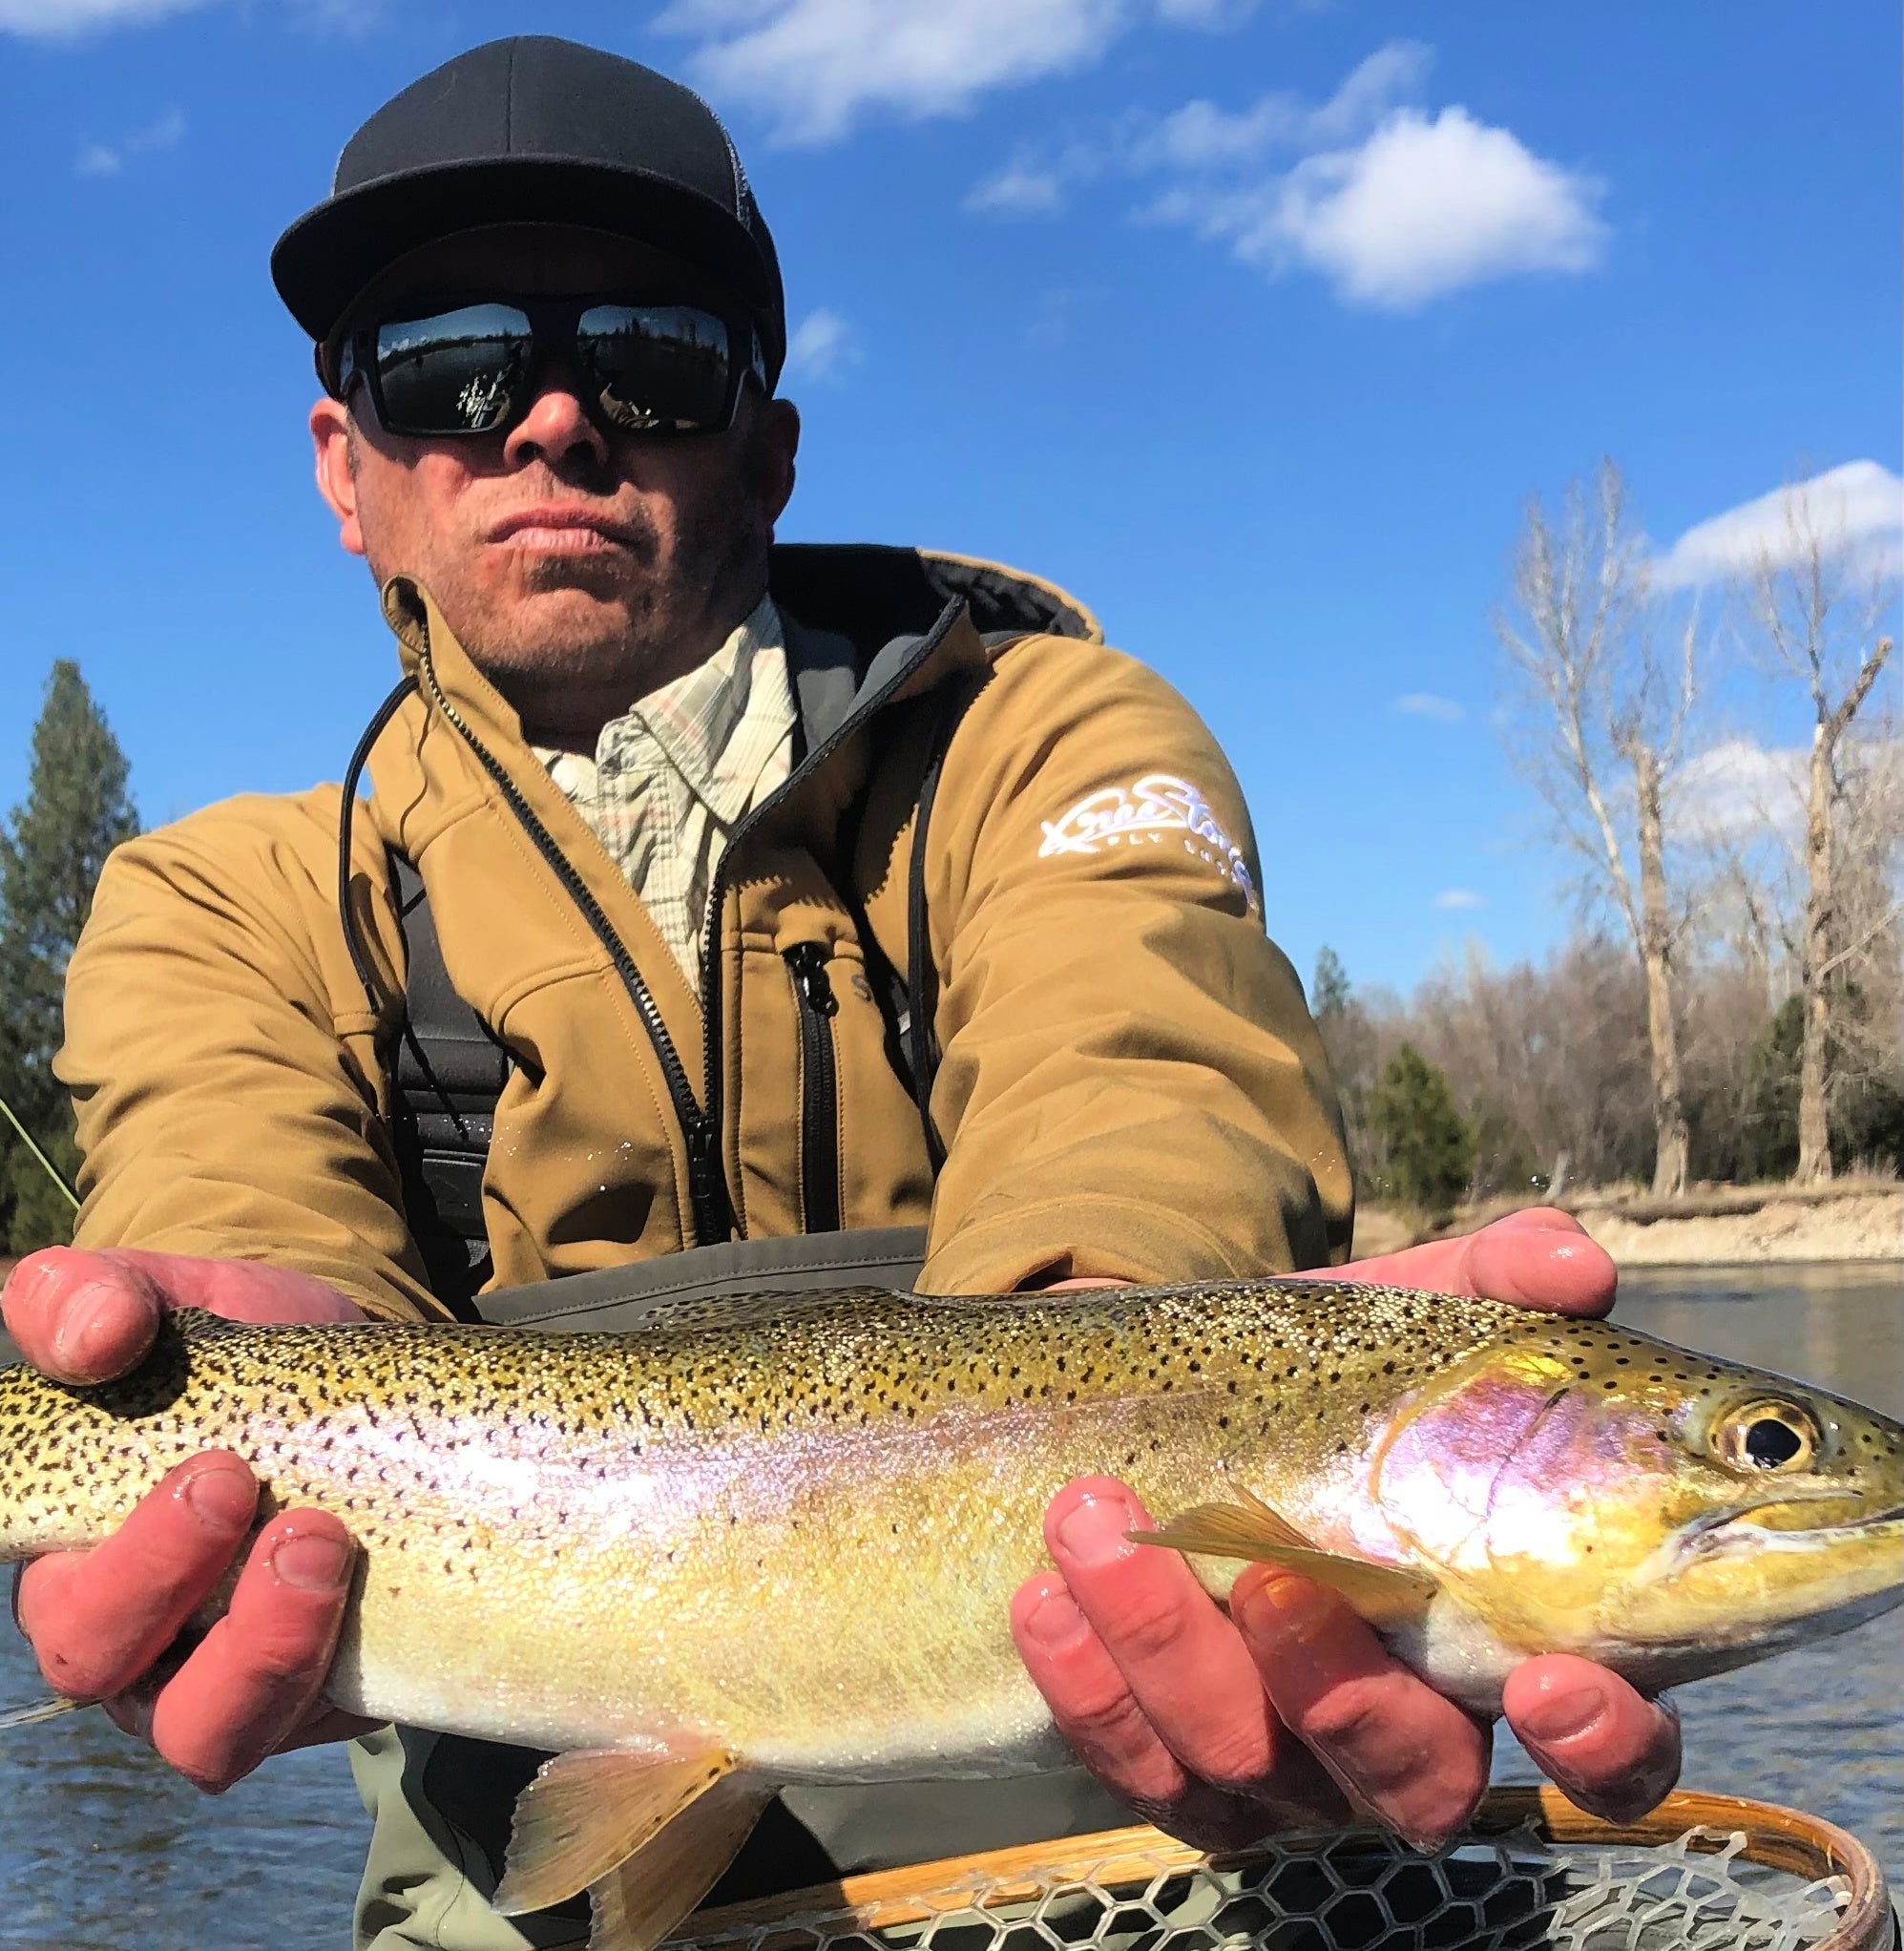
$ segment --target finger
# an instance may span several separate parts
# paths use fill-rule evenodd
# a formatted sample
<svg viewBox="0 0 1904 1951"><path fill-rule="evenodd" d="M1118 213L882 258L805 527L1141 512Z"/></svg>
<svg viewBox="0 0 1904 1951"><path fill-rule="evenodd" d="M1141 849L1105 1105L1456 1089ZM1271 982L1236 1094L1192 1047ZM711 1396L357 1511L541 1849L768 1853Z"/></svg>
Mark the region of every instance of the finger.
<svg viewBox="0 0 1904 1951"><path fill-rule="evenodd" d="M109 1717L123 1731L151 1746L153 1724L159 1695L185 1662L183 1650L178 1660L166 1660L132 1688L99 1703ZM357 1738L383 1724L332 1706L320 1694L304 1716L270 1751L279 1754L306 1747L337 1743Z"/></svg>
<svg viewBox="0 0 1904 1951"><path fill-rule="evenodd" d="M1666 1701L1648 1701L1621 1677L1576 1655L1549 1655L1527 1661L1510 1675L1503 1691L1503 1713L1533 1759L1582 1809L1614 1821L1633 1821L1655 1807L1677 1784L1682 1757L1678 1715Z"/></svg>
<svg viewBox="0 0 1904 1951"><path fill-rule="evenodd" d="M1437 1693L1389 1654L1371 1629L1338 1598L1309 1581L1252 1566L1240 1576L1232 1597L1232 1613L1281 1718L1343 1787L1351 1801L1376 1815L1417 1847L1433 1848L1462 1829L1487 1784L1490 1744L1486 1731L1460 1708Z"/></svg>
<svg viewBox="0 0 1904 1951"><path fill-rule="evenodd" d="M1601 1315L1611 1310L1615 1295L1616 1269L1609 1255L1588 1237L1577 1219L1556 1208L1528 1208L1467 1235L1433 1242L1348 1265L1338 1270L1340 1276L1458 1294L1474 1294L1565 1314Z"/></svg>
<svg viewBox="0 0 1904 1951"><path fill-rule="evenodd" d="M157 1660L224 1574L249 1529L256 1507L257 1482L241 1460L223 1452L205 1452L174 1468L136 1508L115 1535L92 1550L48 1556L28 1566L20 1579L15 1610L51 1686L71 1697L92 1699L124 1690Z"/></svg>
<svg viewBox="0 0 1904 1951"><path fill-rule="evenodd" d="M1604 1315L1616 1300L1617 1269L1609 1253L1591 1239L1574 1217L1555 1209L1538 1208L1518 1213L1468 1236L1466 1276L1472 1292L1497 1300L1570 1315Z"/></svg>
<svg viewBox="0 0 1904 1951"><path fill-rule="evenodd" d="M264 1527L235 1586L229 1608L157 1697L151 1718L151 1741L164 1759L199 1786L216 1793L243 1777L303 1724L317 1704L342 1625L355 1560L354 1545L341 1521L326 1513L288 1512Z"/></svg>
<svg viewBox="0 0 1904 1951"><path fill-rule="evenodd" d="M324 1282L307 1275L257 1263L173 1255L135 1249L50 1248L22 1260L5 1285L5 1323L31 1365L62 1381L85 1385L112 1379L135 1367L150 1348L161 1315L168 1307L200 1307L234 1319L254 1321L343 1322L363 1319L362 1310Z"/></svg>
<svg viewBox="0 0 1904 1951"><path fill-rule="evenodd" d="M110 1380L136 1366L150 1347L162 1311L162 1302L146 1274L98 1253L56 1247L20 1260L6 1283L3 1301L5 1323L28 1362L57 1380L81 1385Z"/></svg>
<svg viewBox="0 0 1904 1951"><path fill-rule="evenodd" d="M1026 1582L1015 1595L1010 1614L1013 1635L1030 1676L1045 1699L1060 1733L1088 1769L1123 1800L1154 1807L1172 1804L1188 1793L1190 1775L1150 1725L1121 1674L1057 1573L1043 1573Z"/></svg>
<svg viewBox="0 0 1904 1951"><path fill-rule="evenodd" d="M133 1248L110 1248L97 1256L122 1267L164 1295L172 1307L199 1307L233 1320L271 1323L343 1323L363 1320L365 1311L324 1282L311 1275L260 1262L176 1255Z"/></svg>
<svg viewBox="0 0 1904 1951"><path fill-rule="evenodd" d="M1057 1495L1046 1514L1046 1539L1065 1586L1126 1689L1136 1713L1192 1778L1266 1804L1287 1820L1338 1805L1326 1780L1276 1717L1256 1668L1235 1628L1178 1552L1131 1541L1129 1531L1150 1528L1150 1516L1127 1487L1109 1478L1076 1480Z"/></svg>
<svg viewBox="0 0 1904 1951"><path fill-rule="evenodd" d="M1015 1642L1061 1734L1090 1772L1137 1814L1167 1833L1199 1848L1219 1851L1243 1847L1259 1839L1275 1823L1274 1814L1260 1803L1242 1799L1193 1779L1151 1727L1117 1668L1057 1573L1043 1573L1027 1582L1015 1596L1011 1615Z"/></svg>

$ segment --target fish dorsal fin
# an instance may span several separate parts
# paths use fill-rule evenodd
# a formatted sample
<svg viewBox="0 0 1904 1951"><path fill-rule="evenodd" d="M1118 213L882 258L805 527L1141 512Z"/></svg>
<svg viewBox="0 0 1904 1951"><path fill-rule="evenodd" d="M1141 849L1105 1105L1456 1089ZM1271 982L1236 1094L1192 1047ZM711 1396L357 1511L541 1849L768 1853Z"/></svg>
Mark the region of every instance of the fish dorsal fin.
<svg viewBox="0 0 1904 1951"><path fill-rule="evenodd" d="M635 1855L590 1886L593 1924L587 1951L651 1951L669 1938L706 1896L746 1840L775 1790L746 1776L728 1776L702 1794Z"/></svg>
<svg viewBox="0 0 1904 1951"><path fill-rule="evenodd" d="M678 1818L734 1769L733 1756L724 1751L709 1748L698 1751L614 1750L578 1751L560 1754L546 1763L517 1799L503 1878L492 1901L499 1913L514 1916L549 1907L601 1880Z"/></svg>
<svg viewBox="0 0 1904 1951"><path fill-rule="evenodd" d="M1197 1554L1264 1563L1308 1578L1340 1594L1368 1623L1378 1627L1414 1624L1424 1617L1440 1588L1435 1581L1417 1571L1377 1564L1319 1550L1278 1515L1252 1498L1247 1504L1211 1503L1190 1509L1159 1529L1127 1533L1133 1541Z"/></svg>

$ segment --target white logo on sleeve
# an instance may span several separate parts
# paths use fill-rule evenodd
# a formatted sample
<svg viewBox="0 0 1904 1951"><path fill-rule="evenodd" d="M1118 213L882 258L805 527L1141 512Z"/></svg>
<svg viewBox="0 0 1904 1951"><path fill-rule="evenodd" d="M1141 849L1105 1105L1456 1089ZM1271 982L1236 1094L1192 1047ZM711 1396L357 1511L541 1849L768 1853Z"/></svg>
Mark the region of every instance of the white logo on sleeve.
<svg viewBox="0 0 1904 1951"><path fill-rule="evenodd" d="M1261 913L1258 895L1241 850L1228 839L1199 788L1178 776L1159 772L1142 775L1128 787L1108 787L1084 797L1057 821L1042 821L1043 841L1038 850L1039 859L1068 854L1098 855L1111 848L1171 845L1175 834L1183 850L1222 870L1245 893L1250 912Z"/></svg>

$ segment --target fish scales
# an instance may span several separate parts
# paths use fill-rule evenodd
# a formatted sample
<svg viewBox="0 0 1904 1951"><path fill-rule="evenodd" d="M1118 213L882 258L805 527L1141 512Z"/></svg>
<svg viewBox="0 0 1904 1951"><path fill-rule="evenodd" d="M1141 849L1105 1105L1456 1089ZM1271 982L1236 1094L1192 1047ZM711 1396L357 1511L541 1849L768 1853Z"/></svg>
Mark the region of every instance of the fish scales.
<svg viewBox="0 0 1904 1951"><path fill-rule="evenodd" d="M841 1672L890 1689L896 1724L867 1727L848 1764L868 1773L911 1770L924 1748L986 1767L1045 1731L1002 1626L1011 1589L1040 1561L1039 1514L1052 1492L1082 1468L1123 1474L1160 1510L1220 1495L1233 1462L1273 1439L1304 1474L1346 1443L1337 1402L1353 1417L1369 1393L1338 1395L1346 1375L1394 1395L1504 1324L1494 1304L1317 1287L1157 1290L1142 1296L950 1303L876 1291L785 1304L702 1305L701 1318L622 1337L471 1328L200 1328L172 1336L134 1377L102 1390L0 1395L16 1444L0 1462L0 1505L43 1546L84 1543L108 1530L168 1467L207 1446L241 1453L264 1479L268 1508L315 1503L343 1517L366 1551L362 1598L332 1691L362 1708L544 1747L640 1730L715 1710L740 1744L799 1773L837 1771L830 1734ZM436 1696L419 1704L408 1674L431 1644L485 1650L442 1663ZM68 1485L54 1510L31 1487L52 1478ZM471 1721L471 1682L488 1700Z"/></svg>
<svg viewBox="0 0 1904 1951"><path fill-rule="evenodd" d="M312 1504L337 1513L362 1546L357 1586L326 1690L339 1705L421 1726L559 1752L521 1802L500 1907L530 1910L588 1885L596 1897L596 1951L648 1951L708 1886L771 1788L790 1782L1016 1773L1067 1761L1011 1643L1013 1591L1044 1562L1042 1513L1064 1481L1100 1472L1129 1482L1213 1593L1250 1557L1333 1584L1433 1685L1489 1712L1511 1668L1534 1650L1579 1650L1652 1688L1734 1665L1876 1615L1904 1597L1904 1431L1857 1404L1599 1323L1528 1312L1488 1301L1302 1279L1045 1296L936 1298L869 1290L691 1303L650 1331L617 1336L457 1327L254 1328L179 1315L131 1377L79 1391L21 1368L0 1374L0 1559L98 1541L172 1465L210 1446L243 1456L264 1480L264 1511ZM645 1882L646 1845L671 1822L701 1824ZM577 1857L599 1810L612 1836ZM613 1823L629 1794L648 1815Z"/></svg>

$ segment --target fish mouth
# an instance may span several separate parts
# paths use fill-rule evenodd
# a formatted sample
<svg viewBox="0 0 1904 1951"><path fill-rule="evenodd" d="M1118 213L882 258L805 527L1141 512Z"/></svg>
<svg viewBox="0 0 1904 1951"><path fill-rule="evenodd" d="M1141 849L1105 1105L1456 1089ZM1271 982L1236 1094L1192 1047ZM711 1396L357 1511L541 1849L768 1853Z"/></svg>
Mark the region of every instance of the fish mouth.
<svg viewBox="0 0 1904 1951"><path fill-rule="evenodd" d="M1773 1508L1810 1502L1844 1502L1844 1493L1828 1489L1803 1490L1788 1487L1778 1493L1705 1515L1685 1526L1676 1542L1674 1570L1703 1560L1741 1551L1781 1546L1810 1550L1866 1540L1886 1528L1904 1528L1904 1502L1838 1523L1796 1528L1772 1527L1752 1521L1759 1514Z"/></svg>

